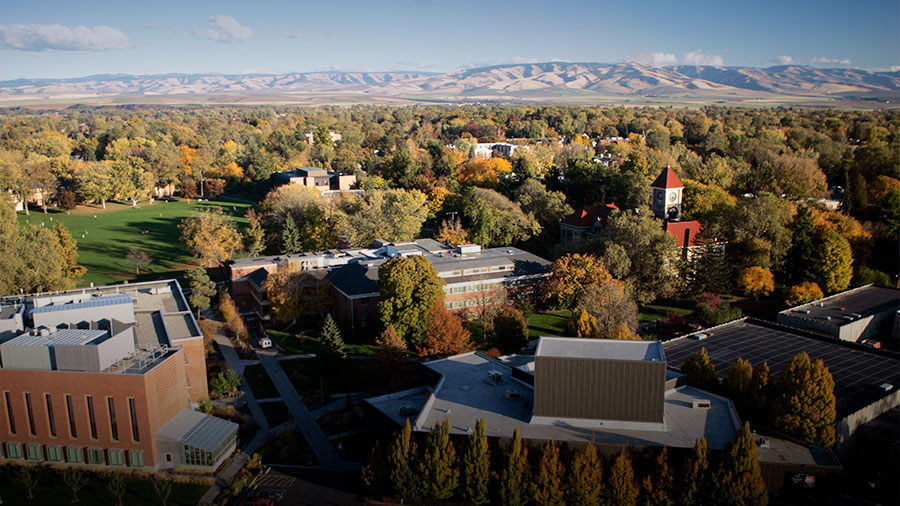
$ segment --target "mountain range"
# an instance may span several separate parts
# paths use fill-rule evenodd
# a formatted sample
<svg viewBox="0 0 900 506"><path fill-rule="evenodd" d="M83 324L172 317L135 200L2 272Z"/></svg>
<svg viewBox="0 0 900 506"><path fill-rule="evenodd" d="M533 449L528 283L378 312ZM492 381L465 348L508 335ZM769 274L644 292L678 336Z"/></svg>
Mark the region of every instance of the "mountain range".
<svg viewBox="0 0 900 506"><path fill-rule="evenodd" d="M635 63L606 64L591 63L548 62L489 66L446 73L408 72L319 72L272 74L230 74L100 75L69 79L22 79L0 82L0 105L22 101L61 100L88 101L118 96L116 103L141 102L152 96L198 96L209 95L252 96L277 102L279 97L310 95L335 95L404 100L464 102L487 100L512 101L665 101L762 101L797 104L840 101L880 103L900 101L900 72L884 72L841 68L829 69L792 65L763 68L711 66L687 66L653 67Z"/></svg>

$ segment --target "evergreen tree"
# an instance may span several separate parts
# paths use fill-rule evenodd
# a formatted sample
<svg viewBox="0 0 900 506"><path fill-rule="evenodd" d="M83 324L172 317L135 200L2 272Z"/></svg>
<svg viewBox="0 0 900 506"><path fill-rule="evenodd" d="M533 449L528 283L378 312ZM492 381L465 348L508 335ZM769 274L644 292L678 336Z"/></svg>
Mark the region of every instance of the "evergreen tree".
<svg viewBox="0 0 900 506"><path fill-rule="evenodd" d="M281 236L283 248L282 247L283 253L298 253L303 251L303 240L301 236L300 231L292 215L288 214L285 219L285 220Z"/></svg>
<svg viewBox="0 0 900 506"><path fill-rule="evenodd" d="M568 477L568 504L575 506L596 506L600 504L602 490L602 472L603 466L595 444L592 442L576 452L571 465L571 470Z"/></svg>
<svg viewBox="0 0 900 506"><path fill-rule="evenodd" d="M395 494L406 501L413 502L421 496L420 489L420 481L416 470L418 457L416 444L412 439L412 432L410 423L408 418L404 427L396 436L388 451L388 466L390 470L390 480L393 484Z"/></svg>
<svg viewBox="0 0 900 506"><path fill-rule="evenodd" d="M718 293L728 293L732 287L732 281L731 268L725 260L720 245L712 243L706 245L694 252L690 259L684 262L686 295L693 297L705 292Z"/></svg>
<svg viewBox="0 0 900 506"><path fill-rule="evenodd" d="M791 359L781 372L775 386L776 398L773 406L775 427L784 432L825 447L831 447L835 441L835 426L836 412L834 391L834 381L830 372L821 360L812 362L806 353L802 352Z"/></svg>
<svg viewBox="0 0 900 506"><path fill-rule="evenodd" d="M663 449L658 453L651 473L644 477L642 481L641 494L641 504L649 506L671 506L673 503L673 476L668 464L668 459L667 448L663 446Z"/></svg>
<svg viewBox="0 0 900 506"><path fill-rule="evenodd" d="M624 448L614 462L609 474L608 482L606 490L607 502L619 506L635 506L637 502L639 491L635 481L631 458L625 448Z"/></svg>
<svg viewBox="0 0 900 506"><path fill-rule="evenodd" d="M489 502L490 455L488 441L485 433L486 429L486 423L482 417L476 424L473 432L470 436L468 446L463 459L464 482L463 491L463 497L469 502L476 505L485 504Z"/></svg>
<svg viewBox="0 0 900 506"><path fill-rule="evenodd" d="M684 463L683 470L683 475L680 480L679 492L675 502L680 506L692 506L696 504L703 504L707 489L708 477L708 454L707 443L703 435L696 442Z"/></svg>
<svg viewBox="0 0 900 506"><path fill-rule="evenodd" d="M340 330L330 313L327 313L324 319L323 326L321 332L320 344L322 353L325 357L342 359L346 357L345 346Z"/></svg>
<svg viewBox="0 0 900 506"><path fill-rule="evenodd" d="M524 445L517 426L514 432L513 438L506 450L503 469L500 477L499 496L501 503L507 506L520 506L526 504L528 500L526 488L529 478L529 470L527 454L527 449Z"/></svg>
<svg viewBox="0 0 900 506"><path fill-rule="evenodd" d="M768 503L768 497L765 483L762 477L757 455L756 444L750 431L749 422L745 422L743 428L738 430L734 441L726 447L720 467L715 473L713 480L714 486L711 487L711 503L716 504L764 506Z"/></svg>
<svg viewBox="0 0 900 506"><path fill-rule="evenodd" d="M562 487L564 474L564 470L559 458L559 447L552 441L545 445L538 469L532 485L533 489L533 498L536 504L540 506L556 506L565 504L563 488Z"/></svg>
<svg viewBox="0 0 900 506"><path fill-rule="evenodd" d="M79 278L88 270L84 267L77 264L78 255L77 248L77 243L67 228L62 223L58 222L54 226L54 230L57 236L63 256L64 263L62 268L64 277L71 278Z"/></svg>
<svg viewBox="0 0 900 506"><path fill-rule="evenodd" d="M718 389L719 383L714 366L711 362L705 347L703 347L700 353L693 353L688 356L681 368L681 372L685 374L687 383L698 388L713 391Z"/></svg>
<svg viewBox="0 0 900 506"><path fill-rule="evenodd" d="M186 272L185 276L189 284L191 290L191 294L188 298L191 305L195 307L199 316L200 310L205 309L209 307L211 297L216 294L215 283L209 277L205 268L201 267L197 267Z"/></svg>
<svg viewBox="0 0 900 506"><path fill-rule="evenodd" d="M424 451L422 466L422 491L424 497L437 500L450 499L458 485L459 471L456 465L456 452L449 438L449 420L445 418L444 423L436 423L428 437Z"/></svg>
<svg viewBox="0 0 900 506"><path fill-rule="evenodd" d="M787 272L790 282L795 284L815 279L814 259L815 255L814 235L815 231L811 213L806 206L800 204L793 219L792 228L792 241L787 260L788 264Z"/></svg>

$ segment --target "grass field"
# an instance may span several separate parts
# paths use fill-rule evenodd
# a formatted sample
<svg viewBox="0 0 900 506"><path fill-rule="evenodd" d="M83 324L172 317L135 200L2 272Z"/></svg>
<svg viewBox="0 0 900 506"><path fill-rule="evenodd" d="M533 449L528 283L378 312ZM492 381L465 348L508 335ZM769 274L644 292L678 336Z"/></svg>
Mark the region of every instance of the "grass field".
<svg viewBox="0 0 900 506"><path fill-rule="evenodd" d="M283 401L272 401L258 404L263 412L270 427L275 427L284 423L290 420L290 413L286 405Z"/></svg>
<svg viewBox="0 0 900 506"><path fill-rule="evenodd" d="M258 399L267 399L280 397L280 394L262 364L254 364L245 368L244 372L244 376L254 395Z"/></svg>
<svg viewBox="0 0 900 506"><path fill-rule="evenodd" d="M529 339L535 339L541 336L550 335L565 335L565 329L567 321L572 315L571 311L565 310L566 311L533 313L527 317Z"/></svg>
<svg viewBox="0 0 900 506"><path fill-rule="evenodd" d="M324 387L325 396L341 393L357 392L366 391L377 386L377 382L371 373L371 359L345 359L334 363L316 358L304 358L280 361L281 365L294 387L301 396L319 395L320 385Z"/></svg>
<svg viewBox="0 0 900 506"><path fill-rule="evenodd" d="M34 498L28 501L26 491L19 481L16 475L17 466L0 467L0 490L4 504L17 505L31 504L36 505L70 505L72 498L72 492L64 483L59 473L47 469L32 468L39 481L33 492ZM79 504L88 505L116 505L117 501L107 488L109 480L99 474L87 473L89 480L86 486L78 492ZM162 504L155 492L149 479L126 477L126 493L123 497L124 504L139 506L154 506ZM166 503L168 506L195 505L210 486L201 484L173 483L171 493Z"/></svg>
<svg viewBox="0 0 900 506"><path fill-rule="evenodd" d="M300 338L296 335L292 325L277 329L267 329L268 334L278 345L283 350L279 355L285 356L287 355L316 354L320 352L319 338L316 336L310 336L311 332L302 332L304 337ZM363 338L359 341L354 341L349 337L345 337L345 352L350 355L365 355L372 356L380 348L372 342L373 338Z"/></svg>
<svg viewBox="0 0 900 506"><path fill-rule="evenodd" d="M77 286L86 286L91 282L100 285L134 279L145 280L171 277L177 272L197 264L196 258L189 252L181 240L178 225L195 210L213 207L219 207L233 215L240 226L247 223L243 216L250 204L215 201L172 201L140 202L136 208L128 204L108 203L105 211L98 205L80 206L71 212L52 210L47 213L32 211L29 217L22 212L18 212L18 223L51 226L58 222L64 223L78 243L79 264L87 268L87 272L79 282ZM140 248L152 258L151 262L138 277L126 257L130 247Z"/></svg>

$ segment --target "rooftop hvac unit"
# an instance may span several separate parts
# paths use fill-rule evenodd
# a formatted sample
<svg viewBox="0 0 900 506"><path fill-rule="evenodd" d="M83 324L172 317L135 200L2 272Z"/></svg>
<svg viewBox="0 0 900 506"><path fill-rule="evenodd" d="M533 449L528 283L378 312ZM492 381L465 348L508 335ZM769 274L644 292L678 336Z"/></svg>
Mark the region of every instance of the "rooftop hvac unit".
<svg viewBox="0 0 900 506"><path fill-rule="evenodd" d="M694 399L692 402L692 409L711 409L711 401L707 399Z"/></svg>
<svg viewBox="0 0 900 506"><path fill-rule="evenodd" d="M698 334L694 334L691 336L693 339L700 340L705 340L710 336L706 333L696 333Z"/></svg>
<svg viewBox="0 0 900 506"><path fill-rule="evenodd" d="M488 374L488 379L491 383L498 384L503 381L503 374L499 371L494 370L490 370L487 374Z"/></svg>
<svg viewBox="0 0 900 506"><path fill-rule="evenodd" d="M476 244L469 244L467 245L460 245L457 249L460 254L466 254L481 253L481 246Z"/></svg>
<svg viewBox="0 0 900 506"><path fill-rule="evenodd" d="M804 314L809 314L810 312L810 310L806 309L798 309L797 312Z"/></svg>
<svg viewBox="0 0 900 506"><path fill-rule="evenodd" d="M412 406L405 405L400 407L400 416L404 416L413 415L419 412L418 411L414 406Z"/></svg>
<svg viewBox="0 0 900 506"><path fill-rule="evenodd" d="M505 396L507 399L514 400L518 400L522 399L522 392L519 390L506 390L505 392Z"/></svg>
<svg viewBox="0 0 900 506"><path fill-rule="evenodd" d="M882 383L878 388L885 392L889 392L893 390L894 386L892 384L888 383Z"/></svg>
<svg viewBox="0 0 900 506"><path fill-rule="evenodd" d="M762 436L759 440L759 447L762 448L770 448L771 446L769 438L763 437Z"/></svg>

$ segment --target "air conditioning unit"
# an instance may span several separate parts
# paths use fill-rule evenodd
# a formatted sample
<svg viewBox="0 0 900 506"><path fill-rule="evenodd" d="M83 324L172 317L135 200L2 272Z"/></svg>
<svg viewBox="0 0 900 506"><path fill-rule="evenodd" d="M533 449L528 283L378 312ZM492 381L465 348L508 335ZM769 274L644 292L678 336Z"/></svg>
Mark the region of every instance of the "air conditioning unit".
<svg viewBox="0 0 900 506"><path fill-rule="evenodd" d="M889 383L883 383L879 385L879 389L880 389L885 392L890 392L895 387L891 384Z"/></svg>
<svg viewBox="0 0 900 506"><path fill-rule="evenodd" d="M522 392L519 390L506 390L505 392L505 396L507 399L514 400L518 400L522 399Z"/></svg>
<svg viewBox="0 0 900 506"><path fill-rule="evenodd" d="M694 399L692 402L692 409L711 409L711 401L707 399Z"/></svg>
<svg viewBox="0 0 900 506"><path fill-rule="evenodd" d="M490 370L487 374L488 374L488 381L494 384L500 384L503 380L503 376L502 372L494 370Z"/></svg>
<svg viewBox="0 0 900 506"><path fill-rule="evenodd" d="M405 405L400 407L400 416L406 416L413 415L418 413L418 410L413 406L409 406Z"/></svg>
<svg viewBox="0 0 900 506"><path fill-rule="evenodd" d="M706 333L696 333L698 334L693 334L691 337L696 340L705 340L710 336Z"/></svg>

